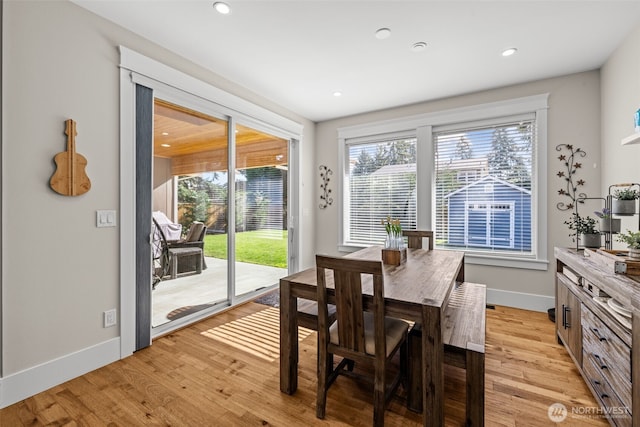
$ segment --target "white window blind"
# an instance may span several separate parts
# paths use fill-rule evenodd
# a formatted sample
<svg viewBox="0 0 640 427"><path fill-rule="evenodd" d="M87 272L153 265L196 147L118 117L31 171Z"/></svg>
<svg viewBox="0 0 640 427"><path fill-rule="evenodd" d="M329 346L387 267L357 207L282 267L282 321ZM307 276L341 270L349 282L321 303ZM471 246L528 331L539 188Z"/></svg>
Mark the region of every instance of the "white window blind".
<svg viewBox="0 0 640 427"><path fill-rule="evenodd" d="M350 143L346 144L345 184L344 225L345 243L353 245L366 245L383 243L385 237L385 231L381 221L388 216L399 219L403 229L416 229L416 138L391 138L382 141Z"/></svg>
<svg viewBox="0 0 640 427"><path fill-rule="evenodd" d="M442 248L455 248L469 251L512 253L522 256L535 255L532 245L534 224L532 185L536 179L534 169L536 147L535 120L532 115L525 118L493 124L470 126L458 126L434 132L435 153L435 223L436 245Z"/></svg>

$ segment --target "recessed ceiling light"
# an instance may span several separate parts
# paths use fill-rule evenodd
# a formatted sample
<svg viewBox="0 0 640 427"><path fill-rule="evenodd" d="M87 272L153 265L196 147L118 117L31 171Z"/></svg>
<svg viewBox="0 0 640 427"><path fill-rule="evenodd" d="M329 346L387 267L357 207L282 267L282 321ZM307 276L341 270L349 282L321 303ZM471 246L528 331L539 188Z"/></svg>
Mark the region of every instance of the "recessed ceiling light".
<svg viewBox="0 0 640 427"><path fill-rule="evenodd" d="M334 97L338 97L342 96L342 92L338 91L334 91L333 94Z"/></svg>
<svg viewBox="0 0 640 427"><path fill-rule="evenodd" d="M162 132L163 137L164 136L168 136L170 134L167 132Z"/></svg>
<svg viewBox="0 0 640 427"><path fill-rule="evenodd" d="M170 146L172 145L168 144L164 143L166 144L161 144L161 146L167 148L172 147Z"/></svg>
<svg viewBox="0 0 640 427"><path fill-rule="evenodd" d="M427 46L427 43L425 42L417 42L412 45L411 50L414 52L420 52L425 50Z"/></svg>
<svg viewBox="0 0 640 427"><path fill-rule="evenodd" d="M223 2L216 2L214 3L213 4L213 8L218 12L225 15L230 13L231 9L229 5Z"/></svg>
<svg viewBox="0 0 640 427"><path fill-rule="evenodd" d="M375 32L375 36L376 38L381 40L384 39L389 38L391 34L391 30L388 28L380 28Z"/></svg>
<svg viewBox="0 0 640 427"><path fill-rule="evenodd" d="M502 57L503 56L507 57L512 55L516 53L517 51L517 49L515 48L507 48L509 49L505 49L502 53Z"/></svg>

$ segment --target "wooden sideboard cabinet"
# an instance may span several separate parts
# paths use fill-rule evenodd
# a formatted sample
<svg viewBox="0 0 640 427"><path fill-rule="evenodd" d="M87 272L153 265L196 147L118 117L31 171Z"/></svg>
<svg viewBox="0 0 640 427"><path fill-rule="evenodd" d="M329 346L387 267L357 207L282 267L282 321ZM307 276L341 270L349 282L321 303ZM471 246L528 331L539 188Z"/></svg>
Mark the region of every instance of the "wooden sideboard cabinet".
<svg viewBox="0 0 640 427"><path fill-rule="evenodd" d="M616 274L599 260L593 252L566 248L555 248L556 267L556 329L559 342L563 343L601 407L601 414L608 415L611 425L621 427L640 427L640 361L632 359L632 354L640 354L640 338L634 339L640 331L640 282L622 274ZM613 307L607 301L609 296L620 304ZM626 310L631 311L631 319L621 313Z"/></svg>

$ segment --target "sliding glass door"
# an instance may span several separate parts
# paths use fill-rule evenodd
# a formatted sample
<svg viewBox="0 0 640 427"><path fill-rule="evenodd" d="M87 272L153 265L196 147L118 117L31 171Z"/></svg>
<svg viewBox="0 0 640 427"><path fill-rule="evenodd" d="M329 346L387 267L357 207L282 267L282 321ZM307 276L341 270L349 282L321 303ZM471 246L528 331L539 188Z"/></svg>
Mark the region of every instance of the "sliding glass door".
<svg viewBox="0 0 640 427"><path fill-rule="evenodd" d="M304 129L301 124L120 45L120 192L121 353L127 355L151 344L151 339L192 323L256 296L267 288L276 288L280 277L297 269L300 237L296 230L300 212L298 176L299 142ZM159 257L153 248L161 240Z"/></svg>
<svg viewBox="0 0 640 427"><path fill-rule="evenodd" d="M174 320L181 319L217 305L229 305L228 244L227 237L229 205L228 189L229 127L228 120L178 105L156 98L154 102L153 171L153 219L163 236L154 235L155 239L165 237L168 254L163 261L166 265L152 291L153 312L152 327L158 327Z"/></svg>
<svg viewBox="0 0 640 427"><path fill-rule="evenodd" d="M277 284L280 278L287 275L288 259L288 149L289 141L247 126L237 125L235 143L236 183L235 204L235 296L241 296Z"/></svg>
<svg viewBox="0 0 640 427"><path fill-rule="evenodd" d="M154 251L158 252L158 239L163 238L167 249L167 257L158 259L166 263L165 268L154 263L155 280L152 294L153 308L152 325L158 332L172 328L166 324L177 320L183 321L196 317L204 310L211 311L248 299L263 289L276 286L280 278L288 275L289 257L289 230L292 226L289 220L289 139L264 131L256 124L237 124L233 118L210 111L205 112L157 98L154 102L153 157L153 220L158 232L154 232ZM193 235L196 229L204 229L200 236Z"/></svg>

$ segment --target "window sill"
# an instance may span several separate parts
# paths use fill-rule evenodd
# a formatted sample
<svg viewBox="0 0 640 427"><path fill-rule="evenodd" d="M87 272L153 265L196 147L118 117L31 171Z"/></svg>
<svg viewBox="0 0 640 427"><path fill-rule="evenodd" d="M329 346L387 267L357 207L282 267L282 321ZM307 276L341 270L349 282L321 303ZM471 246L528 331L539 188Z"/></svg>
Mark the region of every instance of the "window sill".
<svg viewBox="0 0 640 427"><path fill-rule="evenodd" d="M548 268L549 261L544 259L521 258L490 256L486 256L475 254L465 253L465 264L490 266L514 268L534 270L541 270L546 271Z"/></svg>

